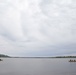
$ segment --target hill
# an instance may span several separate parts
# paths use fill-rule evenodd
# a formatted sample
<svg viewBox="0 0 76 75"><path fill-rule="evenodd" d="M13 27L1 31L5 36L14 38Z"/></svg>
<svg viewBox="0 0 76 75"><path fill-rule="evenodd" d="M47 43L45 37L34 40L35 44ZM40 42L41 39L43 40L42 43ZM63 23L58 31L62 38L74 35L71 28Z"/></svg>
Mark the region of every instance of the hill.
<svg viewBox="0 0 76 75"><path fill-rule="evenodd" d="M2 54L0 54L0 57L10 57L10 56Z"/></svg>

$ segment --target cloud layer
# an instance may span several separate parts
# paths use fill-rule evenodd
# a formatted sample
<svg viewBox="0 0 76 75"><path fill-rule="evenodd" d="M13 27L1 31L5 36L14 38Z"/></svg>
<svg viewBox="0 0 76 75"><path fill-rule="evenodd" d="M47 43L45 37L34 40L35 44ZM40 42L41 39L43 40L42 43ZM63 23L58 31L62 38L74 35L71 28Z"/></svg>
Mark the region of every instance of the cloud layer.
<svg viewBox="0 0 76 75"><path fill-rule="evenodd" d="M76 53L75 49L76 49L75 45L76 47L76 1L74 0L40 0L0 0L0 42L0 52L2 53L6 53L10 55L14 55L29 56L48 56L54 55L69 54L74 54Z"/></svg>

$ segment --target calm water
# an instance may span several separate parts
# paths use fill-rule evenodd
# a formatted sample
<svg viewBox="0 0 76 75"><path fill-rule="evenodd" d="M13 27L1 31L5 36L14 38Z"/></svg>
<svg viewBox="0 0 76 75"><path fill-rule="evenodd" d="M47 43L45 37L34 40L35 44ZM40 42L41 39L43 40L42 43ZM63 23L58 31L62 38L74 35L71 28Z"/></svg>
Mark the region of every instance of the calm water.
<svg viewBox="0 0 76 75"><path fill-rule="evenodd" d="M40 58L42 59L38 58L28 58L30 59L26 58L25 59L21 58L5 58L7 59L2 59L4 60L0 62L0 75L76 75L76 62L71 62L73 63L68 62L69 59L63 59L65 58L59 59L44 59Z"/></svg>

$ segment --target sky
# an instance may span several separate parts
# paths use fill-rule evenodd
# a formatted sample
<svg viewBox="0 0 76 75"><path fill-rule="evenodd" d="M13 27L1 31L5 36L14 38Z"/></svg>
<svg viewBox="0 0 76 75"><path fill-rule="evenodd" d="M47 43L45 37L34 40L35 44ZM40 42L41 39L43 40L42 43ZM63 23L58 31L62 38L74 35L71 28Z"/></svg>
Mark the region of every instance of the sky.
<svg viewBox="0 0 76 75"><path fill-rule="evenodd" d="M6 54L12 56L50 56L67 55L76 55L76 0L0 0L0 53L2 54Z"/></svg>

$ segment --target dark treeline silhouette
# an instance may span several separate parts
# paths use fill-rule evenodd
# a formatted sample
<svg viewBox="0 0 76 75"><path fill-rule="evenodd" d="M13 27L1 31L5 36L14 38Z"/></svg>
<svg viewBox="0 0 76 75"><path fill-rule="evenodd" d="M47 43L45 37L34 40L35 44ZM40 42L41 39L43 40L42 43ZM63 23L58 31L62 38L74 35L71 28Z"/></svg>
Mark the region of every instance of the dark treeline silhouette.
<svg viewBox="0 0 76 75"><path fill-rule="evenodd" d="M10 57L10 56L2 54L0 54L0 57Z"/></svg>
<svg viewBox="0 0 76 75"><path fill-rule="evenodd" d="M58 57L54 57L57 58L76 58L76 56L56 56Z"/></svg>

